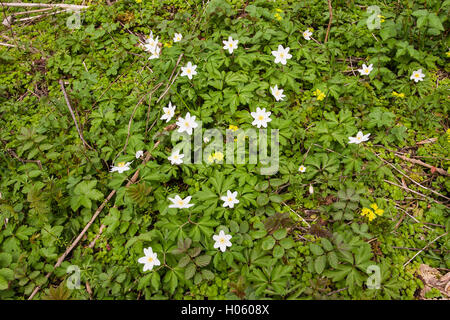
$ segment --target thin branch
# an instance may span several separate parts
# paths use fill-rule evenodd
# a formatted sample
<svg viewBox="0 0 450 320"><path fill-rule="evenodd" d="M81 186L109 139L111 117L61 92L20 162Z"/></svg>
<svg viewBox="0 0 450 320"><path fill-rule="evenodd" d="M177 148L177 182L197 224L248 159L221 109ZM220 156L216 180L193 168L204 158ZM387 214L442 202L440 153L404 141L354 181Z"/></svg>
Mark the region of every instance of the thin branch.
<svg viewBox="0 0 450 320"><path fill-rule="evenodd" d="M442 175L448 176L450 175L446 170L439 168L433 166L423 162L423 161L415 159L408 158L404 156L397 153L393 153L398 157L406 161L426 167L437 172Z"/></svg>
<svg viewBox="0 0 450 320"><path fill-rule="evenodd" d="M76 119L72 108L69 101L68 96L65 89L63 80L61 78L59 81L65 100L68 108L70 112L74 122L80 138L84 144L86 146L92 150L96 150L88 144L85 140L81 131L80 130Z"/></svg>
<svg viewBox="0 0 450 320"><path fill-rule="evenodd" d="M331 0L328 0L329 14L329 21L327 29L326 36L324 42L325 43L327 42L331 26L333 16L332 9Z"/></svg>
<svg viewBox="0 0 450 320"><path fill-rule="evenodd" d="M67 4L56 4L36 3L0 3L2 6L11 7L41 7L56 8L77 9L86 9L90 7L88 6L77 5Z"/></svg>
<svg viewBox="0 0 450 320"><path fill-rule="evenodd" d="M449 233L447 232L439 236L430 242L418 252L409 260L402 266L405 267L417 256L422 252L428 248L431 244L435 242L442 237L447 235Z"/></svg>

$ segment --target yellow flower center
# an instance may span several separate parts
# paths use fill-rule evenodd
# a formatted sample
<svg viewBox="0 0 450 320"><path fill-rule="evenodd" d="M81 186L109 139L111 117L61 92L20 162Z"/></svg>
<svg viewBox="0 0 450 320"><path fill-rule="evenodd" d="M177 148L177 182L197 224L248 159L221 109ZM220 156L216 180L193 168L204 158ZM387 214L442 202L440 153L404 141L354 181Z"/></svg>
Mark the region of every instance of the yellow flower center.
<svg viewBox="0 0 450 320"><path fill-rule="evenodd" d="M118 167L124 167L125 166L125 162L120 162L119 164L118 162Z"/></svg>
<svg viewBox="0 0 450 320"><path fill-rule="evenodd" d="M259 117L258 115L258 120L262 121L264 118L264 116L260 115Z"/></svg>
<svg viewBox="0 0 450 320"><path fill-rule="evenodd" d="M148 262L152 263L154 259L152 258L154 257L148 257L148 260L147 258Z"/></svg>
<svg viewBox="0 0 450 320"><path fill-rule="evenodd" d="M222 237L219 241L221 241L219 242L223 244L225 241L224 237L223 239Z"/></svg>
<svg viewBox="0 0 450 320"><path fill-rule="evenodd" d="M177 204L181 206L184 205L184 202L181 200L180 200L176 203L179 203Z"/></svg>
<svg viewBox="0 0 450 320"><path fill-rule="evenodd" d="M186 71L187 74L191 74L191 70L189 67Z"/></svg>
<svg viewBox="0 0 450 320"><path fill-rule="evenodd" d="M228 197L228 202L231 202L232 200L232 198L230 197Z"/></svg>
<svg viewBox="0 0 450 320"><path fill-rule="evenodd" d="M284 57L284 53L280 53L280 57L283 58Z"/></svg>
<svg viewBox="0 0 450 320"><path fill-rule="evenodd" d="M420 76L417 72L415 75L416 78L419 78Z"/></svg>
<svg viewBox="0 0 450 320"><path fill-rule="evenodd" d="M190 125L188 121L185 121L185 126L187 127L191 126Z"/></svg>

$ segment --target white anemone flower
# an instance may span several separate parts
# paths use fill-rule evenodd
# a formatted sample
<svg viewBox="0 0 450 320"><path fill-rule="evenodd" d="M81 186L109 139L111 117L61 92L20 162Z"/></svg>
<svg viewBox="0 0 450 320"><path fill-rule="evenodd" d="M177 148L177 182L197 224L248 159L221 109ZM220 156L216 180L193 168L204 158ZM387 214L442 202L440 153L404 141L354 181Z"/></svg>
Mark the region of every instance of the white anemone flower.
<svg viewBox="0 0 450 320"><path fill-rule="evenodd" d="M226 248L232 246L230 239L233 237L230 235L226 235L223 230L221 230L218 235L213 235L213 240L215 241L214 248L218 248L223 252L225 252Z"/></svg>
<svg viewBox="0 0 450 320"><path fill-rule="evenodd" d="M133 162L132 161L130 162L120 162L116 165L118 166L113 166L110 171L110 172L114 172L116 171L120 173L121 173L130 169L129 165Z"/></svg>
<svg viewBox="0 0 450 320"><path fill-rule="evenodd" d="M144 248L144 254L145 256L138 259L138 262L144 264L143 271L152 270L154 266L158 266L160 265L160 261L158 260L157 255L158 254L154 253L151 247L147 247L149 248Z"/></svg>
<svg viewBox="0 0 450 320"><path fill-rule="evenodd" d="M306 171L306 167L304 165L300 165L299 170L299 172L304 173Z"/></svg>
<svg viewBox="0 0 450 320"><path fill-rule="evenodd" d="M183 163L183 160L184 154L180 154L180 150L176 150L172 152L172 153L168 158L168 159L171 163L173 166L174 164L178 165Z"/></svg>
<svg viewBox="0 0 450 320"><path fill-rule="evenodd" d="M173 40L174 42L178 42L182 40L182 38L183 38L181 33L175 33L174 36Z"/></svg>
<svg viewBox="0 0 450 320"><path fill-rule="evenodd" d="M171 120L175 113L176 106L169 102L168 107L163 107L163 112L165 113L161 116L160 120L166 120L166 122L169 122Z"/></svg>
<svg viewBox="0 0 450 320"><path fill-rule="evenodd" d="M364 135L362 131L359 131L356 136L357 137L349 137L349 144L355 143L356 144L360 144L358 143L364 142L369 140L370 133L369 133L366 135Z"/></svg>
<svg viewBox="0 0 450 320"><path fill-rule="evenodd" d="M161 49L159 46L155 46L157 47L154 47L153 51L150 51L152 55L149 58L149 60L155 59L159 58Z"/></svg>
<svg viewBox="0 0 450 320"><path fill-rule="evenodd" d="M271 87L270 87L272 95L275 97L276 101L283 100L284 100L285 95L283 95L283 89L279 89L277 85L276 84L273 88Z"/></svg>
<svg viewBox="0 0 450 320"><path fill-rule="evenodd" d="M275 63L280 63L284 65L286 65L288 59L292 58L292 55L288 53L290 48L289 47L283 48L282 44L281 46L280 44L277 51L272 51L272 55L276 56L275 57Z"/></svg>
<svg viewBox="0 0 450 320"><path fill-rule="evenodd" d="M266 110L265 108L261 109L258 107L257 106L256 112L251 112L251 114L254 119L254 120L252 123L252 125L257 126L259 129L262 125L262 127L266 128L268 122L272 121L271 117L270 119L271 112L266 112Z"/></svg>
<svg viewBox="0 0 450 320"><path fill-rule="evenodd" d="M189 61L185 67L181 67L182 72L181 75L182 76L186 76L190 79L193 79L191 78L198 73L196 71L197 65L191 65L193 64Z"/></svg>
<svg viewBox="0 0 450 320"><path fill-rule="evenodd" d="M226 40L223 41L224 46L223 49L228 50L230 54L232 54L234 50L238 48L238 40L233 40L231 36L229 36L228 41Z"/></svg>
<svg viewBox="0 0 450 320"><path fill-rule="evenodd" d="M418 81L423 81L423 79L425 76L426 75L422 73L422 69L419 69L415 71L414 70L410 78L410 80L414 80L417 84Z"/></svg>
<svg viewBox="0 0 450 320"><path fill-rule="evenodd" d="M304 39L308 40L312 40L311 39L312 32L308 29L304 31L303 34Z"/></svg>
<svg viewBox="0 0 450 320"><path fill-rule="evenodd" d="M189 112L188 111L185 117L186 118L178 118L178 120L176 123L177 126L179 126L178 131L179 133L186 132L190 135L192 134L194 128L195 129L199 125L195 122L196 116L191 116Z"/></svg>
<svg viewBox="0 0 450 320"><path fill-rule="evenodd" d="M240 202L237 199L237 191L232 192L229 190L227 190L227 194L226 196L222 196L221 199L222 200L224 201L223 206L224 207L234 208L234 205Z"/></svg>
<svg viewBox="0 0 450 320"><path fill-rule="evenodd" d="M167 198L173 203L169 205L169 208L175 208L180 209L189 208L193 206L195 205L189 203L192 197L190 196L188 196L184 199L180 199L182 198L178 195L176 195L175 198Z"/></svg>
<svg viewBox="0 0 450 320"><path fill-rule="evenodd" d="M363 64L361 69L356 70L361 74L359 75L369 75L370 73L373 69L373 64L371 64L368 66L365 65L367 64Z"/></svg>
<svg viewBox="0 0 450 320"><path fill-rule="evenodd" d="M144 151L142 150L138 150L140 151L137 151L135 155L136 159L137 159L141 158L144 154Z"/></svg>

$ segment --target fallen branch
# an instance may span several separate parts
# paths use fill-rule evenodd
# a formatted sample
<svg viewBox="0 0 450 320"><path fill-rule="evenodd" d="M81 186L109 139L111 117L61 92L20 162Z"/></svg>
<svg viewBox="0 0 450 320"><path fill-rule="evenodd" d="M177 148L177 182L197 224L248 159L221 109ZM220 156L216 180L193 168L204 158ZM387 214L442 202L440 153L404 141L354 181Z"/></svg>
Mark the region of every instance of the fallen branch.
<svg viewBox="0 0 450 320"><path fill-rule="evenodd" d="M331 0L328 0L329 14L329 21L327 29L326 36L324 42L325 43L327 42L331 26L333 16L332 9Z"/></svg>
<svg viewBox="0 0 450 320"><path fill-rule="evenodd" d="M86 9L90 7L88 6L79 5L65 4L56 4L36 3L0 3L1 6L12 7L39 7L56 8L77 9Z"/></svg>
<svg viewBox="0 0 450 320"><path fill-rule="evenodd" d="M384 179L382 180L385 182L391 184L398 187L406 190L410 192L418 195L431 200L439 204L443 204L443 203L425 195L413 190L408 188L394 183L388 180Z"/></svg>
<svg viewBox="0 0 450 320"><path fill-rule="evenodd" d="M96 150L88 144L85 140L82 133L79 128L79 127L69 100L65 89L64 86L63 80L59 80L60 85L66 102L68 108L70 112L74 122L80 138L85 146L86 146L92 150Z"/></svg>
<svg viewBox="0 0 450 320"><path fill-rule="evenodd" d="M403 160L426 167L432 170L432 172L437 172L442 175L449 176L450 174L445 170L441 168L438 168L423 162L424 161L409 158L397 153L394 153L396 156Z"/></svg>
<svg viewBox="0 0 450 320"><path fill-rule="evenodd" d="M53 268L54 270L60 266L67 256L79 242L106 205L109 201L115 194L118 190L112 190L108 196L103 202L93 215L91 219L77 237L72 243L59 258ZM139 175L139 168L133 175L127 184L127 187L132 184L135 183ZM31 300L37 293L40 290L41 286L37 286L33 291L28 300ZM150 152L147 152L146 156L143 162L144 164L149 161L151 156ZM49 278L54 271L51 271L46 274L46 279L50 279ZM159 141L155 144L154 148L156 148L159 143Z"/></svg>
<svg viewBox="0 0 450 320"><path fill-rule="evenodd" d="M431 244L435 242L442 237L447 235L449 233L447 232L439 236L430 242L418 252L409 260L403 265L403 267L407 266L415 257L428 248Z"/></svg>

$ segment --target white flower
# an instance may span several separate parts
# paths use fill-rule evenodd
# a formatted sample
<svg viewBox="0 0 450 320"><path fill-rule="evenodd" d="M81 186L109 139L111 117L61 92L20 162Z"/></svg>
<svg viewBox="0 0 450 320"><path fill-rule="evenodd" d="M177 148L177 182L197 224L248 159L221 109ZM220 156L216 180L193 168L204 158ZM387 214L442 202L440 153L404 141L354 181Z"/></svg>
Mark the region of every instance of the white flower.
<svg viewBox="0 0 450 320"><path fill-rule="evenodd" d="M232 245L230 241L230 239L233 237L230 235L226 235L222 229L219 233L219 235L213 235L213 240L215 241L214 248L220 248L220 250L225 253L226 247L231 247Z"/></svg>
<svg viewBox="0 0 450 320"><path fill-rule="evenodd" d="M419 69L415 71L414 70L410 78L410 80L414 80L417 84L418 81L423 81L423 79L425 76L426 75L422 73L422 69Z"/></svg>
<svg viewBox="0 0 450 320"><path fill-rule="evenodd" d="M362 142L370 140L369 139L370 133L366 135L364 135L362 131L359 131L356 136L357 137L349 137L349 144L353 143L358 144Z"/></svg>
<svg viewBox="0 0 450 320"><path fill-rule="evenodd" d="M238 40L233 40L231 36L229 36L228 41L225 40L223 41L224 45L223 49L228 50L230 54L232 54L234 50L238 48Z"/></svg>
<svg viewBox="0 0 450 320"><path fill-rule="evenodd" d="M151 40L153 40L153 33L154 32L150 31L150 35L146 38L145 42L147 43Z"/></svg>
<svg viewBox="0 0 450 320"><path fill-rule="evenodd" d="M192 197L191 196L187 196L185 199L181 199L179 195L176 195L175 198L168 198L172 203L173 204L169 205L169 208L176 208L180 209L187 208L194 206L194 204L191 204L189 203Z"/></svg>
<svg viewBox="0 0 450 320"><path fill-rule="evenodd" d="M304 165L300 165L299 170L299 172L304 173L306 171L306 167Z"/></svg>
<svg viewBox="0 0 450 320"><path fill-rule="evenodd" d="M122 162L121 162L116 165L118 166L113 166L110 171L110 172L114 172L116 171L120 173L121 173L130 169L129 165L133 162L126 162L128 163Z"/></svg>
<svg viewBox="0 0 450 320"><path fill-rule="evenodd" d="M222 200L224 201L223 206L223 207L227 207L233 208L235 203L236 205L240 201L236 199L237 195L237 191L231 192L229 189L227 192L227 196L222 196L221 199Z"/></svg>
<svg viewBox="0 0 450 320"><path fill-rule="evenodd" d="M171 104L171 102L169 102L168 107L163 107L164 114L161 116L160 120L166 120L166 122L169 122L171 120L175 113L176 106Z"/></svg>
<svg viewBox="0 0 450 320"><path fill-rule="evenodd" d="M170 161L172 165L174 164L178 165L183 163L182 157L183 159L184 155L179 153L181 151L177 150L172 152L171 156L168 157L169 162Z"/></svg>
<svg viewBox="0 0 450 320"><path fill-rule="evenodd" d="M309 193L312 194L314 193L314 189L312 185L313 184L310 184L309 189Z"/></svg>
<svg viewBox="0 0 450 320"><path fill-rule="evenodd" d="M181 118L181 116L175 124L179 126L178 131L180 133L181 133L185 131L190 135L192 134L193 129L194 129L199 125L195 122L196 116L191 116L189 112L188 111L185 118Z"/></svg>
<svg viewBox="0 0 450 320"><path fill-rule="evenodd" d="M257 106L256 112L251 112L251 114L254 119L254 120L252 123L252 125L254 125L258 127L259 129L262 125L265 129L267 127L267 123L273 120L271 119L270 118L271 112L266 112L266 110L265 108L261 109L258 107Z"/></svg>
<svg viewBox="0 0 450 320"><path fill-rule="evenodd" d="M304 31L303 34L304 39L309 40L311 40L311 38L310 38L312 34L312 32L308 29Z"/></svg>
<svg viewBox="0 0 450 320"><path fill-rule="evenodd" d="M144 248L144 254L145 256L138 259L138 262L144 264L143 271L152 270L153 268L153 266L159 266L160 264L160 262L157 257L157 254L153 252L151 247L147 247L149 248Z"/></svg>
<svg viewBox="0 0 450 320"><path fill-rule="evenodd" d="M138 150L140 151L137 151L135 155L136 159L138 159L144 155L144 152L142 150Z"/></svg>
<svg viewBox="0 0 450 320"><path fill-rule="evenodd" d="M373 69L373 64L371 64L368 66L365 65L367 64L363 64L361 69L356 70L359 71L360 75L369 75L370 73Z"/></svg>
<svg viewBox="0 0 450 320"><path fill-rule="evenodd" d="M207 143L211 140L209 138L205 136L203 140L205 144L206 143Z"/></svg>
<svg viewBox="0 0 450 320"><path fill-rule="evenodd" d="M182 40L182 34L180 33L175 33L174 36L173 40L174 42L178 42Z"/></svg>
<svg viewBox="0 0 450 320"><path fill-rule="evenodd" d="M146 51L153 53L154 52L156 47L158 47L158 41L159 37L156 37L156 39L153 39L153 34L151 33L150 37L147 38L145 44L143 45Z"/></svg>
<svg viewBox="0 0 450 320"><path fill-rule="evenodd" d="M271 87L270 87L272 95L275 97L276 101L283 100L284 100L285 95L283 95L283 91L285 90L280 89L279 90L277 85L276 84L273 88Z"/></svg>
<svg viewBox="0 0 450 320"><path fill-rule="evenodd" d="M149 60L155 59L159 58L161 49L159 46L155 46L157 47L154 47L153 51L149 51L153 54L149 57Z"/></svg>
<svg viewBox="0 0 450 320"><path fill-rule="evenodd" d="M197 66L198 65L191 65L193 64L189 61L185 67L181 67L181 71L182 70L181 76L186 76L190 79L192 79L192 76L197 74L196 70Z"/></svg>
<svg viewBox="0 0 450 320"><path fill-rule="evenodd" d="M276 56L275 57L275 63L280 63L284 65L286 65L288 59L292 58L292 55L288 53L290 48L286 46L285 50L282 45L279 45L277 51L272 51L272 55Z"/></svg>

